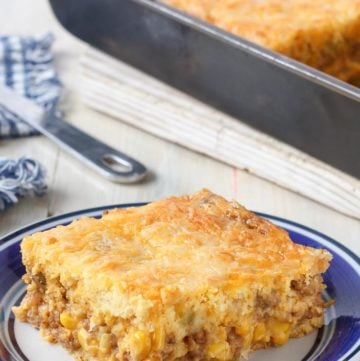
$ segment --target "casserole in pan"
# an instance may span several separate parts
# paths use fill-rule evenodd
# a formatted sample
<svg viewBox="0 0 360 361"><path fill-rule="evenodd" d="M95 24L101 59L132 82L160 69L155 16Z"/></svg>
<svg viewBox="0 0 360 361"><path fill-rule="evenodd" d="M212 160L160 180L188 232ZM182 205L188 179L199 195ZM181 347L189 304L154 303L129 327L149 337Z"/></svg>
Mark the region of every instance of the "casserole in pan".
<svg viewBox="0 0 360 361"><path fill-rule="evenodd" d="M264 48L159 2L143 0L50 0L56 16L66 29L91 45L150 74L207 103L236 117L256 128L292 145L356 177L360 178L360 89L280 54Z"/></svg>
<svg viewBox="0 0 360 361"><path fill-rule="evenodd" d="M316 68L347 82L360 86L360 0L330 0L324 1L302 0L259 0L161 0L165 2L213 24L260 45L288 56L301 62Z"/></svg>

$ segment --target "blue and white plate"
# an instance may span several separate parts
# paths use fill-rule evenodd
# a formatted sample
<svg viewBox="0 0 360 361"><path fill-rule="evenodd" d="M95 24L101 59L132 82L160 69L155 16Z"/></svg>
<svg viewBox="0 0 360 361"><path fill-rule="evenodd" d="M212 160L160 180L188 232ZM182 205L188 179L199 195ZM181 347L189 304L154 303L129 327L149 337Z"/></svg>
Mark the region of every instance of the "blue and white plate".
<svg viewBox="0 0 360 361"><path fill-rule="evenodd" d="M300 339L293 339L286 346L258 351L252 354L248 360L253 361L355 361L360 360L360 261L358 257L339 243L322 234L295 223L276 217L260 214L289 231L292 241L317 248L324 248L331 252L334 258L329 269L325 275L325 281L328 287L323 297L336 299L336 303L327 310L325 326L320 330ZM42 340L37 332L30 325L19 322L15 320L10 307L19 303L24 294L25 290L21 277L24 273L19 246L22 239L25 235L44 230L60 225L65 225L77 218L86 216L99 217L106 208L137 206L141 204L128 204L108 207L103 207L84 210L47 219L24 228L4 237L1 241L0 248L0 361L26 360L35 361L70 361L74 359L59 345L51 345Z"/></svg>

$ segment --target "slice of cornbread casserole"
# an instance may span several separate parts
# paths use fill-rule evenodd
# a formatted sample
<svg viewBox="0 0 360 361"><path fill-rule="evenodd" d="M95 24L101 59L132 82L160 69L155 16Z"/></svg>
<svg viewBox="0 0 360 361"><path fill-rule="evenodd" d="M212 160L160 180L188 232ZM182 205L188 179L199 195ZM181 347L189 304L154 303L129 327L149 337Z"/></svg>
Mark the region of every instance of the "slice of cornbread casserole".
<svg viewBox="0 0 360 361"><path fill-rule="evenodd" d="M331 256L327 251L307 247L293 243L285 231L234 202L229 202L207 190L203 190L193 195L168 198L142 207L110 210L101 219L83 218L67 226L62 226L26 237L21 246L26 272L27 293L20 306L13 309L17 317L35 326L48 341L60 343L70 350L78 360L153 360L233 360L240 356L246 357L251 350L285 344L289 338L302 336L322 326L326 303L322 300L323 280L321 274L327 269Z"/></svg>

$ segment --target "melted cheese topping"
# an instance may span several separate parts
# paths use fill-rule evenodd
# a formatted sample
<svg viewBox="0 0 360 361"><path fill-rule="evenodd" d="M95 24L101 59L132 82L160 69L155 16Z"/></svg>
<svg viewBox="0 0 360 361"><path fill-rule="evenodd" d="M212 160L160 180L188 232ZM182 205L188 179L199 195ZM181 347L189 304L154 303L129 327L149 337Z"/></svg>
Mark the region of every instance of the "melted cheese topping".
<svg viewBox="0 0 360 361"><path fill-rule="evenodd" d="M97 291L113 289L135 295L141 294L148 298L161 297L161 289L187 291L191 292L209 287L228 287L232 285L245 285L250 282L262 282L272 279L278 274L296 277L300 274L315 274L323 272L327 268L330 255L324 250L318 250L293 243L286 232L268 221L250 212L236 202L230 202L204 189L192 196L174 197L137 208L109 210L101 219L83 218L67 226L63 226L27 237L23 240L22 247L25 263L33 274L45 268L47 273L59 274L63 283L81 281L87 292L92 289Z"/></svg>

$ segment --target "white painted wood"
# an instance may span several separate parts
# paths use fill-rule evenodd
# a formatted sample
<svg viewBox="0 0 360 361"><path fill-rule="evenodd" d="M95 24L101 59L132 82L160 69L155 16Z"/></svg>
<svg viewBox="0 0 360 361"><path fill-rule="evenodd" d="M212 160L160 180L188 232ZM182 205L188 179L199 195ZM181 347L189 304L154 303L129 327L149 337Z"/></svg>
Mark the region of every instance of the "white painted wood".
<svg viewBox="0 0 360 361"><path fill-rule="evenodd" d="M225 114L218 111L113 58L93 48L88 48L82 60L83 70L82 84L85 102L92 107L160 137L177 143L243 169L297 192L349 215L360 218L360 181L345 174L304 153L254 129Z"/></svg>
<svg viewBox="0 0 360 361"><path fill-rule="evenodd" d="M36 33L52 30L55 34L57 39L54 46L59 74L64 83L65 91L62 107L65 111L70 122L111 145L132 155L148 165L154 175L145 182L135 185L115 185L99 177L77 161L59 151L44 137L34 137L23 139L0 141L0 156L18 157L24 154L30 155L41 161L47 169L49 189L49 194L43 199L24 199L18 204L4 213L0 213L0 236L32 222L52 215L89 207L116 203L148 201L171 195L176 195L194 192L201 188L206 187L231 199L236 199L251 209L287 218L314 228L336 239L360 254L360 222L350 217L345 216L320 204L242 170L234 168L198 153L184 148L144 132L84 105L80 96L79 55L84 52L84 45L59 27L52 15L46 0L29 1L25 0L1 1L0 10L0 30L2 34L11 33Z"/></svg>

